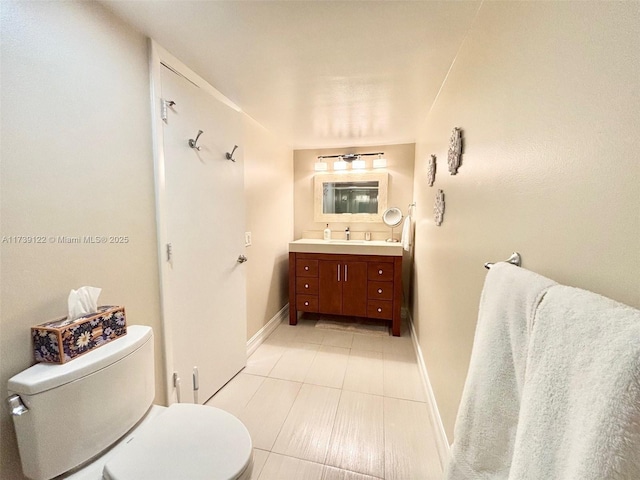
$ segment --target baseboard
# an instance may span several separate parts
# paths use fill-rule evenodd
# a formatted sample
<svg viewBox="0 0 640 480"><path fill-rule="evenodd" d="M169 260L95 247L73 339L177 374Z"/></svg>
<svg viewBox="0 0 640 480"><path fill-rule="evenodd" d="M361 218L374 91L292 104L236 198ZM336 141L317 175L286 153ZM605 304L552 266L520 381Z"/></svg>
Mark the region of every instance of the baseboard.
<svg viewBox="0 0 640 480"><path fill-rule="evenodd" d="M437 405L420 346L418 342L417 336L412 318L408 310L406 312L411 332L412 341L416 355L419 369L427 399L427 403L432 424L434 428L436 436L436 444L443 471L449 459L450 451L450 447L441 417L438 410Z"/></svg>
<svg viewBox="0 0 640 480"><path fill-rule="evenodd" d="M264 341L279 325L283 321L288 318L289 305L287 304L279 311L255 334L247 342L247 356L250 356Z"/></svg>

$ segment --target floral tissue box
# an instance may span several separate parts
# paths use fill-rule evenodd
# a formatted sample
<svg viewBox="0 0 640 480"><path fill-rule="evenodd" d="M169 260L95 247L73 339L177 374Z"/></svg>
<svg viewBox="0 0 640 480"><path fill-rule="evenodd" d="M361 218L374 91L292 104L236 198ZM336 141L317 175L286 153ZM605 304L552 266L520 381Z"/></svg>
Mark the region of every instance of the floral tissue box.
<svg viewBox="0 0 640 480"><path fill-rule="evenodd" d="M124 306L99 306L97 312L86 315L75 320L70 321L65 317L42 324L31 328L35 361L40 362L57 363L62 364L126 334L126 320Z"/></svg>

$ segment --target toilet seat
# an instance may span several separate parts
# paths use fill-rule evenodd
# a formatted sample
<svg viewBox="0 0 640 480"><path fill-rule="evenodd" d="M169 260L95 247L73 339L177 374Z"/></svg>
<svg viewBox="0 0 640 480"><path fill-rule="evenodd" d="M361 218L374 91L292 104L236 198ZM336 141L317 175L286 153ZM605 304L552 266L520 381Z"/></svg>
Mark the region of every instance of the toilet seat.
<svg viewBox="0 0 640 480"><path fill-rule="evenodd" d="M108 460L104 467L103 478L110 480L123 480L230 479L237 479L248 476L252 462L252 442L246 427L234 416L217 408L191 404L173 404L137 433L133 437L114 457Z"/></svg>

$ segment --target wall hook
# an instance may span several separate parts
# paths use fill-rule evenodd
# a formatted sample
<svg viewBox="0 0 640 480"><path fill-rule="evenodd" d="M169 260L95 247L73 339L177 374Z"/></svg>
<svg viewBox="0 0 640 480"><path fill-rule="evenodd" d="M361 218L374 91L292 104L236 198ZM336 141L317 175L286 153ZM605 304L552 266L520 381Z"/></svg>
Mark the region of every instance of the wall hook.
<svg viewBox="0 0 640 480"><path fill-rule="evenodd" d="M230 160L234 162L236 161L233 157L233 155L235 151L238 147L237 145L234 145L234 147L231 153L227 152L226 155L226 159Z"/></svg>
<svg viewBox="0 0 640 480"><path fill-rule="evenodd" d="M189 139L188 143L190 147L195 149L199 151L201 150L201 146L197 146L197 142L200 136L203 132L202 130L199 130L197 135L195 139Z"/></svg>

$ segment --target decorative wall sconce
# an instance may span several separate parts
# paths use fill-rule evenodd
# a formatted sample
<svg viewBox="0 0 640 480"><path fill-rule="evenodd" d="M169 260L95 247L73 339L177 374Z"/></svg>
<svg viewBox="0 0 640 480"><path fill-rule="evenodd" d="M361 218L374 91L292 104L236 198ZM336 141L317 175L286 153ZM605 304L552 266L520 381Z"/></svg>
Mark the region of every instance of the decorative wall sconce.
<svg viewBox="0 0 640 480"><path fill-rule="evenodd" d="M458 127L454 127L450 140L450 146L448 152L448 161L449 171L451 175L455 175L460 165L462 148L462 140L461 129Z"/></svg>
<svg viewBox="0 0 640 480"><path fill-rule="evenodd" d="M433 186L435 180L436 168L436 155L432 154L429 159L427 175L428 184L430 187Z"/></svg>
<svg viewBox="0 0 640 480"><path fill-rule="evenodd" d="M439 189L437 192L435 199L434 212L434 219L437 226L441 225L443 221L443 217L445 209L445 203L443 190Z"/></svg>

